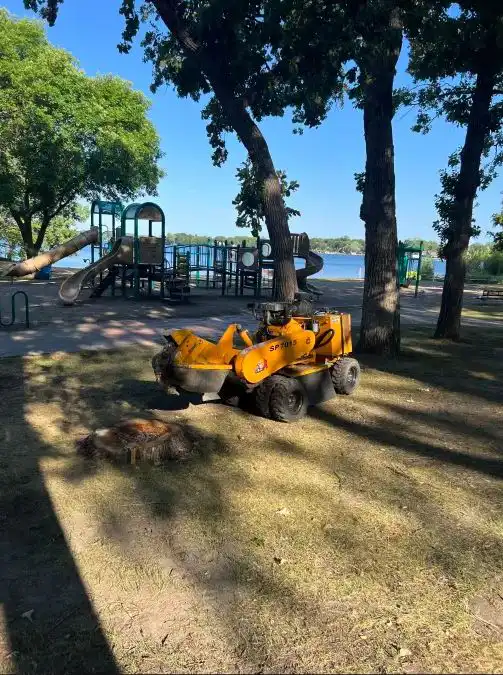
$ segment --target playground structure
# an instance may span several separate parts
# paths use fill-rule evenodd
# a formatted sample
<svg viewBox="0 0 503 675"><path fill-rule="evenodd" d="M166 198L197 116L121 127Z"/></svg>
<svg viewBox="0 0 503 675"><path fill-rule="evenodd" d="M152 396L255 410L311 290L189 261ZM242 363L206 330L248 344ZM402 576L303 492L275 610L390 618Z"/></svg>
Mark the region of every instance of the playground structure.
<svg viewBox="0 0 503 675"><path fill-rule="evenodd" d="M91 284L93 289L90 297L99 298L108 288L114 296L119 281L122 296L137 298L159 296L162 300L168 295L173 298L181 299L190 291L185 278L177 276L173 270L166 269L165 243L165 217L161 208L154 202L134 203L123 209L121 203L94 201L90 213L98 215L98 236L96 242L91 248L91 264L67 278L62 284L59 293L60 299L66 304L73 304L86 284ZM103 235L104 229L103 215L110 215L112 219L111 237L106 244ZM148 236L140 236L140 221L148 221ZM160 225L160 236L153 236L154 224ZM116 220L120 215L120 226L116 228ZM131 221L134 227L129 232Z"/></svg>
<svg viewBox="0 0 503 675"><path fill-rule="evenodd" d="M139 299L146 296L181 300L186 299L192 287L221 290L221 295L243 295L250 290L255 298L275 293L274 262L270 240L258 238L254 247L216 241L208 244L188 245L166 244L165 216L161 208L155 203L132 204L124 209L119 202L102 202L96 199L91 206L91 224L98 227L98 236L91 248L91 265L85 270L81 270L64 282L59 295L64 302L74 302L83 286L99 277L99 282L94 284L91 297L100 297L108 288L114 296L118 279L122 294ZM306 262L297 272L299 289L319 295L318 290L306 281L308 277L320 271L323 266L323 258L310 250L309 237L304 233L292 235L294 256ZM148 221L148 237L140 234L140 221ZM105 228L103 219L105 215L111 216L111 228ZM153 223L160 224L160 236L153 236ZM104 232L113 233L107 244L105 241ZM132 231L128 231L128 224L133 221ZM120 228L115 224L120 217Z"/></svg>
<svg viewBox="0 0 503 675"><path fill-rule="evenodd" d="M221 295L245 295L248 291L256 298L270 295L274 296L275 288L274 260L271 242L267 239L257 238L255 246L249 246L244 241L240 244L216 241L203 244L167 245L166 252L168 269L172 269L176 275L184 276L188 284L195 287L210 289L220 289ZM298 289L316 295L322 294L316 287L306 281L308 277L322 270L323 264L322 257L310 250L309 236L305 233L292 235L293 254L295 259L305 261L305 265L297 269Z"/></svg>
<svg viewBox="0 0 503 675"><path fill-rule="evenodd" d="M415 297L417 297L421 278L421 269L423 250L423 242L420 242L420 247L415 247L405 246L404 242L399 242L397 250L397 278L399 287L408 287L410 283L411 272L413 272L415 277Z"/></svg>
<svg viewBox="0 0 503 675"><path fill-rule="evenodd" d="M62 259L75 253L86 246L91 245L97 240L98 234L97 228L91 228L91 229L80 233L63 244L55 247L49 251L40 254L34 257L18 263L13 263L11 267L4 272L3 276L16 277L22 277L36 273Z"/></svg>
<svg viewBox="0 0 503 675"><path fill-rule="evenodd" d="M104 236L104 230L108 237L108 241L112 240L115 236L116 230L116 219L120 221L123 210L123 205L119 202L94 200L91 205L91 228L98 227L98 239L91 244L91 257L90 262L92 264L102 257L107 249ZM107 228L102 220L105 215L111 216L111 228ZM96 216L98 221L96 223Z"/></svg>
<svg viewBox="0 0 503 675"><path fill-rule="evenodd" d="M91 228L63 244L35 257L12 266L5 274L15 278L36 273L84 247L90 246L90 263L85 269L80 269L63 281L59 290L59 298L67 305L74 304L83 288L92 287L91 298L99 298L108 289L113 297L118 289L122 296L135 299L152 298L186 300L192 287L220 290L221 295L243 295L250 292L256 298L275 294L275 266L271 241L257 238L255 246L235 245L226 241L194 245L166 244L165 216L163 210L154 202L134 203L124 208L120 202L94 200L91 206ZM294 258L305 262L297 271L298 289L317 295L322 294L306 280L323 268L323 258L311 250L307 233L291 234ZM111 219L107 225L105 218Z"/></svg>

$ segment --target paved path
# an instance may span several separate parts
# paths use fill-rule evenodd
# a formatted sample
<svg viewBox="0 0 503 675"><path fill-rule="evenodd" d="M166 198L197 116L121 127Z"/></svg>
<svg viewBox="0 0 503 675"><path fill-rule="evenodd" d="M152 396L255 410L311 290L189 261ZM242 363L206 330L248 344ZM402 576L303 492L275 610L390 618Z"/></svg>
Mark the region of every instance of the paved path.
<svg viewBox="0 0 503 675"><path fill-rule="evenodd" d="M93 301L84 292L82 301L71 307L63 307L57 296L59 279L52 282L22 281L12 284L4 281L0 282L0 303L6 319L10 314L10 296L16 290L26 290L30 298L31 330L14 329L0 330L0 357L59 352L70 352L119 348L133 344L155 347L162 342L162 333L177 328L189 328L207 337L218 337L229 323L236 322L253 329L257 324L245 306L253 297L222 297L218 291L201 291L195 288L190 303L183 305L146 301L138 302L109 297ZM403 325L436 326L442 288L432 284L422 290L418 298L414 298L411 291L403 290L401 296L401 316ZM317 281L324 294L319 304L337 308L351 313L354 326L358 326L361 318L362 281L338 282ZM463 324L467 326L494 327L503 329L503 321L468 318L463 318ZM465 291L465 305L480 308L480 302L476 299L481 290L475 287Z"/></svg>
<svg viewBox="0 0 503 675"><path fill-rule="evenodd" d="M57 326L40 326L32 330L23 330L1 331L0 336L0 357L59 352L75 352L83 350L98 350L120 348L132 345L155 347L163 343L162 334L177 328L188 328L205 337L218 337L229 323L239 323L250 329L254 329L256 322L249 312L243 310L242 312L220 316L171 318L148 320L125 320L95 321L88 319L82 322ZM402 309L401 320L403 325L421 325L434 327L439 311L432 308ZM463 318L463 324L467 326L489 326L503 329L503 321L467 318ZM360 310L356 308L351 311L354 325L358 325L360 318Z"/></svg>
<svg viewBox="0 0 503 675"><path fill-rule="evenodd" d="M252 328L255 322L249 313L201 319L193 318L144 321L132 320L118 320L95 322L88 321L77 324L62 326L56 331L42 328L31 330L21 330L11 331L0 334L0 357L60 352L75 352L83 350L94 350L113 349L133 345L152 347L162 344L162 333L179 328L189 328L202 336L211 337L219 336L228 324L235 322Z"/></svg>

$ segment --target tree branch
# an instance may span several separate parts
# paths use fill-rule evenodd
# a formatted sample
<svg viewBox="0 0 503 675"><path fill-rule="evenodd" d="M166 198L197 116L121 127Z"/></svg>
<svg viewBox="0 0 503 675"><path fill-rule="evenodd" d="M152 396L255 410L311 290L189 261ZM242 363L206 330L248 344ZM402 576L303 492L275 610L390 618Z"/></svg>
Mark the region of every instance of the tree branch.
<svg viewBox="0 0 503 675"><path fill-rule="evenodd" d="M198 60L201 73L206 77L232 126L249 153L253 162L254 147L250 145L250 140L257 140L258 134L262 138L260 133L246 109L242 100L238 100L223 77L220 66L215 60L210 50L206 50L191 34L181 16L182 4L179 0L151 0L164 23L180 43L184 51Z"/></svg>
<svg viewBox="0 0 503 675"><path fill-rule="evenodd" d="M38 232L37 237L35 244L35 248L40 249L44 240L45 235L48 227L52 219L60 213L75 199L75 195L73 195L65 201L60 204L52 213L48 212L47 210L43 212L41 226Z"/></svg>
<svg viewBox="0 0 503 675"><path fill-rule="evenodd" d="M42 220L40 228L38 232L36 241L34 247L37 251L41 248L48 226L51 220L48 213L44 212L42 216Z"/></svg>
<svg viewBox="0 0 503 675"><path fill-rule="evenodd" d="M71 202L75 200L77 195L76 194L72 194L67 200L62 202L53 212L49 214L49 219L51 220L62 212Z"/></svg>
<svg viewBox="0 0 503 675"><path fill-rule="evenodd" d="M202 50L202 46L195 40L188 30L181 18L181 10L182 8L180 0L151 0L157 11L165 24L182 45L184 50L195 56L199 56Z"/></svg>
<svg viewBox="0 0 503 675"><path fill-rule="evenodd" d="M23 236L25 229L25 225L20 215L19 211L13 210L14 209L9 209L9 211L12 217L18 226L20 231L22 235Z"/></svg>

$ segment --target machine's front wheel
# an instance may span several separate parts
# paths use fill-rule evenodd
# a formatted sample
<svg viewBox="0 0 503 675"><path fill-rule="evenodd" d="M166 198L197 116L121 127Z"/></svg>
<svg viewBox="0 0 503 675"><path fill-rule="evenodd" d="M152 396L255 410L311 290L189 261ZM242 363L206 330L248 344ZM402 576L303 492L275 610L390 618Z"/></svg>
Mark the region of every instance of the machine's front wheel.
<svg viewBox="0 0 503 675"><path fill-rule="evenodd" d="M331 374L335 391L337 394L348 395L352 394L359 384L360 376L360 365L356 359L347 357L343 357L333 365Z"/></svg>
<svg viewBox="0 0 503 675"><path fill-rule="evenodd" d="M291 422L296 421L305 416L308 405L308 401L306 393L304 389L297 379L282 376L278 376L270 394L269 405L270 416L277 421L286 422Z"/></svg>
<svg viewBox="0 0 503 675"><path fill-rule="evenodd" d="M265 418L271 418L270 409L270 401L271 393L280 376L276 375L272 375L260 383L253 391L253 402L257 413Z"/></svg>

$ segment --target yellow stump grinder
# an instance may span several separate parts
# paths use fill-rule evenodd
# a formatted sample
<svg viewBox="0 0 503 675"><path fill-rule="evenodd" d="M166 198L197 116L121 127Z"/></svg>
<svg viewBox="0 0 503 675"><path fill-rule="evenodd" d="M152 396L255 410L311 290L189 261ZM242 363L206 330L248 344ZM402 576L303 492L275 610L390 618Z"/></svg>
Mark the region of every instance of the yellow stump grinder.
<svg viewBox="0 0 503 675"><path fill-rule="evenodd" d="M167 345L151 361L158 383L168 392L174 388L178 391L200 394L217 392L223 401L232 405L239 405L246 399L257 413L265 417L284 422L292 422L304 416L308 406L328 400L336 394L352 394L360 379L360 365L352 356L351 319L349 314L332 310L314 310L308 300L298 297L293 303L271 302L250 305L255 317L259 320L258 330L253 335L238 324L230 324L216 343L203 338L186 329L175 330L164 336ZM245 347L235 346L237 336Z"/></svg>

